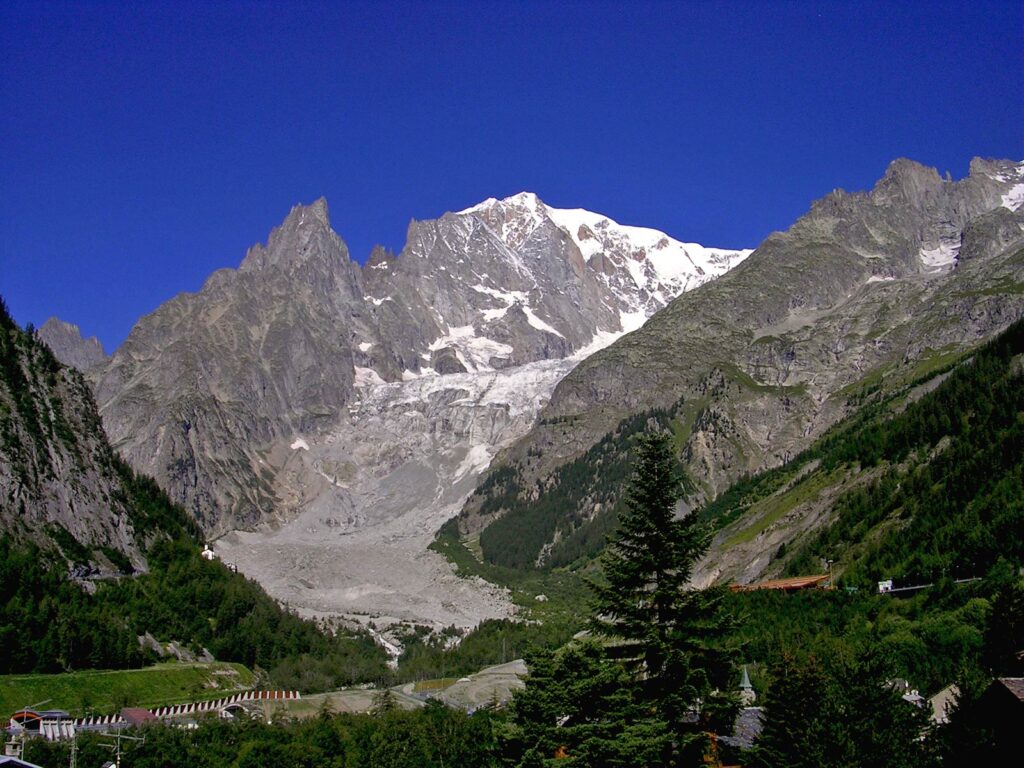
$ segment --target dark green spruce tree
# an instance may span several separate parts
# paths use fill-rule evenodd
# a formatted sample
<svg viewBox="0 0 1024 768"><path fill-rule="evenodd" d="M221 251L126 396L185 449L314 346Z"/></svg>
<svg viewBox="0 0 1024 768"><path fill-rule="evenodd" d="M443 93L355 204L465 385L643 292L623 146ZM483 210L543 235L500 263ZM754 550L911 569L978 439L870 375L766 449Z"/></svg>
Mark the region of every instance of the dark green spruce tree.
<svg viewBox="0 0 1024 768"><path fill-rule="evenodd" d="M829 761L838 754L837 741L842 745L845 760L846 740L833 738L832 730L843 725L839 715L838 703L833 696L829 678L815 656L798 659L786 652L772 669L773 681L765 704L766 722L752 754L748 753L745 758L755 768L815 768L836 764Z"/></svg>
<svg viewBox="0 0 1024 768"><path fill-rule="evenodd" d="M592 631L611 640L613 647L639 682L640 695L667 725L675 737L676 759L685 764L704 751L706 731L730 732L738 704L728 692L734 687L735 668L726 640L734 626L721 607L722 591L688 588L694 562L708 549L709 533L693 515L679 516L679 505L684 493L683 478L669 435L660 432L642 435L638 440L636 458L618 528L603 556L603 582L593 584L596 597Z"/></svg>
<svg viewBox="0 0 1024 768"><path fill-rule="evenodd" d="M608 658L602 645L592 638L574 642L557 651L536 650L526 655L529 672L525 688L514 695L511 724L504 737L503 749L509 764L521 768L544 768L569 765L581 768L664 768L671 753L671 736L664 722L654 716L636 694L636 681L625 669Z"/></svg>

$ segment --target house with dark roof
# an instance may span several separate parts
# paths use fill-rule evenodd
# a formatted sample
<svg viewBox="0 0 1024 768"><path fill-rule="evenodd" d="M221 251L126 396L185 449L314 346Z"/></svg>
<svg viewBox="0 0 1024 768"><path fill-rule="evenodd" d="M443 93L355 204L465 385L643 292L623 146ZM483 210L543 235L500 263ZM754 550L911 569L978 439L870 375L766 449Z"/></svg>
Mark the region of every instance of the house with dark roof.
<svg viewBox="0 0 1024 768"><path fill-rule="evenodd" d="M43 768L36 764L28 762L17 757L11 756L0 756L0 768Z"/></svg>
<svg viewBox="0 0 1024 768"><path fill-rule="evenodd" d="M976 703L977 711L992 730L995 754L1009 760L1008 764L1015 764L1020 759L1022 738L1024 726L1024 678L1016 677L995 678L982 694Z"/></svg>

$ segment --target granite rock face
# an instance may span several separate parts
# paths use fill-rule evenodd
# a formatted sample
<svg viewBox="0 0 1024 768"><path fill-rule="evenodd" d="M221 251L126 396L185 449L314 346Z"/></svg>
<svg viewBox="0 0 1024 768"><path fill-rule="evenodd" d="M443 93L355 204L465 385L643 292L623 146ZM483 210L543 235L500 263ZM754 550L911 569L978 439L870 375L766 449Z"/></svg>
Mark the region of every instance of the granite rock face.
<svg viewBox="0 0 1024 768"><path fill-rule="evenodd" d="M265 244L252 247L238 269L214 272L199 293L180 295L140 320L106 366L91 370L105 426L115 447L137 469L151 475L211 533L287 521L296 511L275 459L279 446L312 441L335 428L362 391L388 383L465 374L485 375L539 361L564 359L635 328L678 293L724 273L749 253L680 243L657 231L621 226L595 213L550 209L530 193L493 201L431 221L410 223L406 248L397 256L377 248L363 269L350 259L346 246L331 228L325 200L294 208Z"/></svg>
<svg viewBox="0 0 1024 768"><path fill-rule="evenodd" d="M88 383L79 371L61 364L37 335L18 329L4 308L0 306L0 531L18 542L30 541L49 549L56 544L70 561L106 572L116 568L101 551L118 550L137 569L145 568L145 536L138 532L120 468L104 434Z"/></svg>
<svg viewBox="0 0 1024 768"><path fill-rule="evenodd" d="M37 331L38 338L47 345L62 364L74 367L83 372L87 372L106 363L109 359L100 342L95 336L84 339L78 326L51 316Z"/></svg>
<svg viewBox="0 0 1024 768"><path fill-rule="evenodd" d="M179 295L139 322L96 379L96 393L106 429L113 445L136 469L155 477L174 500L182 504L209 530L227 521L244 526L274 515L269 476L262 470L260 449L279 435L314 429L350 397L355 382L350 338L354 333L350 307L361 306L358 267L349 260L346 247L329 226L326 206L321 200L309 207L297 206L264 246L253 246L238 269L214 272L199 293Z"/></svg>
<svg viewBox="0 0 1024 768"><path fill-rule="evenodd" d="M517 494L525 500L545 484L557 468L581 455L625 418L652 408L681 407L690 417L682 435L685 458L704 498L713 497L741 475L782 463L856 407L856 391L914 377L915 373L997 334L1024 313L1024 163L974 159L969 176L959 181L943 180L936 171L906 160L896 160L870 192L852 194L838 190L818 201L789 231L773 234L740 265L718 279L680 296L638 330L585 360L560 382L531 432L494 463L514 466L522 480ZM592 517L585 509L571 511L585 519Z"/></svg>

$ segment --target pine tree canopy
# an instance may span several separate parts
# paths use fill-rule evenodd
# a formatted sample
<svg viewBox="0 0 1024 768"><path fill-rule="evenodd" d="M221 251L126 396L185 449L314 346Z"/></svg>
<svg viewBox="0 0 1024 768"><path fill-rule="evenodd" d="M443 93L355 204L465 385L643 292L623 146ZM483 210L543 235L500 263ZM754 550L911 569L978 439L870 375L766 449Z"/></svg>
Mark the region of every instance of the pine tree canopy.
<svg viewBox="0 0 1024 768"><path fill-rule="evenodd" d="M708 548L709 534L693 515L678 515L683 493L683 476L669 436L661 432L642 435L638 440L635 465L616 535L611 540L602 561L605 582L593 585L596 598L592 628L595 633L619 642L618 650L637 677L642 679L646 697L677 732L698 713L705 726L719 704L715 690L730 690L734 683L730 654L722 643L731 625L721 610L719 590L694 590L686 588L695 562ZM736 710L729 705L721 714L728 719Z"/></svg>

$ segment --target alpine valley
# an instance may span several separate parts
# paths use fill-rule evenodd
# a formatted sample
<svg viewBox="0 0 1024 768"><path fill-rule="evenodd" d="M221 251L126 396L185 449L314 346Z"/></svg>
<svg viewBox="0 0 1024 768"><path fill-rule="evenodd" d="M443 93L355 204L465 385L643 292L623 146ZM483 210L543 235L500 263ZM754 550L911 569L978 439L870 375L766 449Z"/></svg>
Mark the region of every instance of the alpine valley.
<svg viewBox="0 0 1024 768"><path fill-rule="evenodd" d="M1024 163L975 159L968 177L956 181L908 160L896 160L870 192L833 191L786 231L770 235L754 252L681 243L658 231L626 226L588 211L554 209L527 192L411 225L401 254L376 249L361 267L331 226L325 200L295 207L265 243L251 248L237 269L214 272L199 293L180 295L138 321L127 340L109 358L56 320L37 332L62 361L81 368L92 388L111 445L135 471L150 476L201 525L220 558L261 583L270 594L306 616L356 620L375 630L404 622L465 629L515 612L508 589L481 578L494 565L522 572L584 566L599 552L616 519L622 480L628 475L630 438L653 422L671 429L692 484L688 506L711 510L735 481L796 459L840 421L897 396L902 409L938 385L953 367L1024 314ZM720 518L721 531L697 572L699 582L750 581L784 568L780 546L793 551L835 520L830 502L857 480L806 464L770 492L782 495L813 476L796 500L739 505Z"/></svg>
<svg viewBox="0 0 1024 768"><path fill-rule="evenodd" d="M465 629L514 610L505 590L478 579L460 578L429 545L440 526L458 513L493 456L527 433L557 382L586 355L636 327L678 295L725 273L751 253L682 243L654 230L623 226L589 211L551 209L530 193L410 224L406 247L396 256L377 248L362 268L350 259L344 241L331 229L326 201L296 206L266 244L252 247L238 269L217 271L198 294L182 294L142 319L110 360L86 367L110 441L131 466L154 477L204 528L222 558L261 582L272 595L308 616L342 616L386 626L399 621ZM68 362L96 359L83 346L64 342L65 326L53 321L39 331Z"/></svg>

